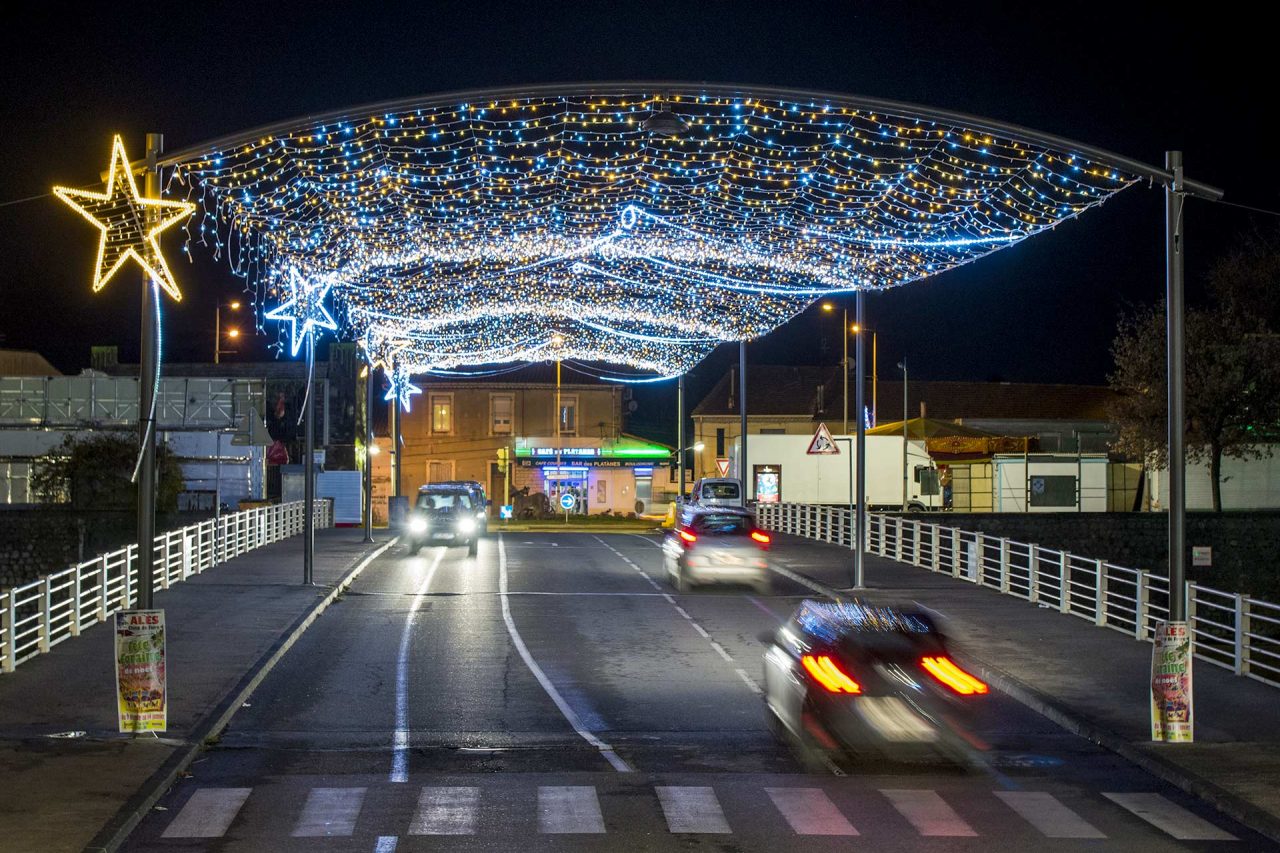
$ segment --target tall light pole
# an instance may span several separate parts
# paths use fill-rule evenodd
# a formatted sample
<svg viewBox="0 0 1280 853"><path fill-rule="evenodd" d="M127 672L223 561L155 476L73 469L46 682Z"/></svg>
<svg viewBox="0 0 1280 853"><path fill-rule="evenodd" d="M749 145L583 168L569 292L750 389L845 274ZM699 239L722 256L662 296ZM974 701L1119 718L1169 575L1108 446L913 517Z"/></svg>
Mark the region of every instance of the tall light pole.
<svg viewBox="0 0 1280 853"><path fill-rule="evenodd" d="M863 415L865 387L864 336L858 333L855 346L857 371L856 378L856 397L855 401L857 480L854 511L852 521L854 525L854 549L853 588L858 589L864 587L864 563L863 554L865 547L864 537L866 520L865 501L865 473L866 469L865 436L866 423ZM854 328L859 331L863 328L864 310L864 292L860 289L856 292L855 302L857 323Z"/></svg>
<svg viewBox="0 0 1280 853"><path fill-rule="evenodd" d="M739 464L743 493L743 505L746 506L752 491L748 466L747 430L748 432L746 361L746 339L740 341L739 375L740 431L741 429Z"/></svg>
<svg viewBox="0 0 1280 853"><path fill-rule="evenodd" d="M847 307L842 307L842 321L841 325L842 335L842 350L843 392L842 396L843 406L843 419L844 423L843 434L847 435L849 431L848 402L849 379L848 336L850 330ZM831 302L823 302L822 309L827 312L833 312L835 307Z"/></svg>
<svg viewBox="0 0 1280 853"><path fill-rule="evenodd" d="M555 426L556 454L555 461L555 481L557 485L557 500L562 492L563 475L561 464L561 425L563 414L561 392L561 363L560 354L565 342L563 334L557 332L552 335L550 342L557 355L555 360L556 376L555 414L554 412ZM565 507L565 524L569 522L569 510Z"/></svg>
<svg viewBox="0 0 1280 853"><path fill-rule="evenodd" d="M896 365L903 371L903 434L902 475L902 512L908 512L908 454L907 450L908 442L908 373L906 357Z"/></svg>
<svg viewBox="0 0 1280 853"><path fill-rule="evenodd" d="M157 346L158 300L159 285L144 273L141 339L141 355L139 369L139 429L142 451L137 480L137 514L136 519L138 580L137 609L148 610L153 608L153 574L155 522L156 448L156 423L154 400L159 355ZM163 134L147 133L146 140L145 196L149 198L159 198L159 169L158 158L163 149Z"/></svg>
<svg viewBox="0 0 1280 853"><path fill-rule="evenodd" d="M221 321L221 314L224 307L233 311L238 311L241 306L240 300L233 300L228 303L219 302L215 316L215 343L214 364L220 363L220 354L235 354L236 351L223 349L222 344ZM240 335L240 330L234 327L227 330L227 337L235 341Z"/></svg>
<svg viewBox="0 0 1280 853"><path fill-rule="evenodd" d="M878 385L878 351L877 330L865 326L858 320L851 328L853 333L859 336L855 361L861 366L863 353L860 338L863 332L870 332L872 336L872 366L873 396L871 410L871 423L872 427L878 426L877 413ZM863 406L859 403L857 417L861 420ZM859 377L864 378L863 369L859 367Z"/></svg>
<svg viewBox="0 0 1280 853"><path fill-rule="evenodd" d="M366 365L361 374L366 386L364 417L365 466L363 479L365 498L363 510L364 543L373 543L372 530L372 463L377 450L373 443L372 410L374 403L373 393L375 378L375 370L372 365Z"/></svg>
<svg viewBox="0 0 1280 853"><path fill-rule="evenodd" d="M685 426L684 409L684 373L678 377L677 392L677 446L683 449L685 440L684 430ZM683 503L686 485L685 468L683 451L682 449L677 457L677 463L679 467L678 481L679 485L679 502Z"/></svg>

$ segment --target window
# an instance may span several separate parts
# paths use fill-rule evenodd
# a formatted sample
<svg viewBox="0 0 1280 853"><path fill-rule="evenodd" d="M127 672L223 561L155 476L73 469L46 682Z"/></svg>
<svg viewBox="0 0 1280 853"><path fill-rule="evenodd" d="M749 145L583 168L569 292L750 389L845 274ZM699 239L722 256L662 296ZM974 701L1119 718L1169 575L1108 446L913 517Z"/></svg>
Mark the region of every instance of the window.
<svg viewBox="0 0 1280 853"><path fill-rule="evenodd" d="M431 394L431 434L452 434L454 430L453 417L452 394Z"/></svg>
<svg viewBox="0 0 1280 853"><path fill-rule="evenodd" d="M513 431L513 395L507 394L490 394L490 403L491 435L511 435Z"/></svg>
<svg viewBox="0 0 1280 853"><path fill-rule="evenodd" d="M443 492L437 493L427 492L418 494L417 504L418 508L430 510L453 509L457 508L464 509L472 509L472 504L470 496L462 492Z"/></svg>
<svg viewBox="0 0 1280 853"><path fill-rule="evenodd" d="M561 395L558 434L562 435L576 435L576 411L578 399L576 395Z"/></svg>
<svg viewBox="0 0 1280 853"><path fill-rule="evenodd" d="M430 460L427 464L427 483L431 483L448 482L454 480L454 465L453 460Z"/></svg>
<svg viewBox="0 0 1280 853"><path fill-rule="evenodd" d="M725 457L725 429L721 428L716 428L716 457Z"/></svg>
<svg viewBox="0 0 1280 853"><path fill-rule="evenodd" d="M721 481L703 483L701 494L702 499L727 500L736 500L740 498L739 485L735 482Z"/></svg>

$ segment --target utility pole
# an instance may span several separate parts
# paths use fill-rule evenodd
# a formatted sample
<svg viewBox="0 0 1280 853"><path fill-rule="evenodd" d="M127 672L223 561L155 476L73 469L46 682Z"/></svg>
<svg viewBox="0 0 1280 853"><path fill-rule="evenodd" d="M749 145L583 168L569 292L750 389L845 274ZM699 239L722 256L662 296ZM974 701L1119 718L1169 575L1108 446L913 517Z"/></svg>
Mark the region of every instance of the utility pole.
<svg viewBox="0 0 1280 853"><path fill-rule="evenodd" d="M315 477L314 452L314 384L312 372L315 360L315 336L314 331L307 335L308 357L308 373L304 407L304 534L304 562L303 583L310 586L313 582Z"/></svg>
<svg viewBox="0 0 1280 853"><path fill-rule="evenodd" d="M1186 620L1185 575L1185 415L1184 267L1181 216L1184 203L1182 151L1167 151L1165 167L1172 174L1172 181L1166 185L1166 280L1167 370L1169 501L1168 557L1169 561L1169 621L1182 623Z"/></svg>
<svg viewBox="0 0 1280 853"><path fill-rule="evenodd" d="M866 523L865 498L865 460L864 377L864 350L862 329L864 329L864 292L860 289L856 292L855 303L856 322L859 330L855 344L855 350L857 370L855 376L855 403L857 479L853 522L855 526L854 544L853 588L858 589L864 587L864 538Z"/></svg>
<svg viewBox="0 0 1280 853"><path fill-rule="evenodd" d="M747 429L748 431L746 363L746 340L740 341L739 378L740 432L739 468L741 475L744 507L751 496L751 485L748 464Z"/></svg>
<svg viewBox="0 0 1280 853"><path fill-rule="evenodd" d="M898 366L903 372L903 439L902 466L902 510L905 514L908 510L908 376L907 362L905 356Z"/></svg>
<svg viewBox="0 0 1280 853"><path fill-rule="evenodd" d="M365 463L364 468L364 486L365 500L363 516L364 528L364 543L373 543L372 530L372 479L373 445L372 409L374 405L375 368L371 362L366 368L366 392L364 418Z"/></svg>
<svg viewBox="0 0 1280 853"><path fill-rule="evenodd" d="M678 479L679 485L678 502L683 502L686 488L686 481L684 460L685 446L684 388L684 373L678 377L677 392L677 416L678 420L677 437L677 462L679 469Z"/></svg>
<svg viewBox="0 0 1280 853"><path fill-rule="evenodd" d="M849 435L849 408L848 404L849 384L849 365L848 346L849 328L847 307L843 307L842 312L842 344L843 390L842 399L843 405L844 435Z"/></svg>
<svg viewBox="0 0 1280 853"><path fill-rule="evenodd" d="M139 439L141 446L141 463L138 471L136 532L137 538L137 609L148 610L153 608L153 573L155 526L156 435L155 396L158 381L157 316L158 285L144 272L139 377ZM160 197L158 158L163 149L163 134L147 133L146 138L146 165L144 191L147 198Z"/></svg>

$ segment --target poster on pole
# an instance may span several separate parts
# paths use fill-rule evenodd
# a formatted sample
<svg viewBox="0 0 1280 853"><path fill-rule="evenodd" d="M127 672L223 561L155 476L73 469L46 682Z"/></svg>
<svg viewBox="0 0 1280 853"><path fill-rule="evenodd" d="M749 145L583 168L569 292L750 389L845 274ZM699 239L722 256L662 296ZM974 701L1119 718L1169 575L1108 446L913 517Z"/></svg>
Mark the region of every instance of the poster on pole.
<svg viewBox="0 0 1280 853"><path fill-rule="evenodd" d="M1185 621L1171 622L1156 622L1153 650L1151 686L1151 735L1153 742L1188 743L1193 741L1192 687L1192 661L1188 626Z"/></svg>
<svg viewBox="0 0 1280 853"><path fill-rule="evenodd" d="M119 724L119 731L129 733L167 731L167 702L164 610L136 610L118 612L115 618L115 671Z"/></svg>

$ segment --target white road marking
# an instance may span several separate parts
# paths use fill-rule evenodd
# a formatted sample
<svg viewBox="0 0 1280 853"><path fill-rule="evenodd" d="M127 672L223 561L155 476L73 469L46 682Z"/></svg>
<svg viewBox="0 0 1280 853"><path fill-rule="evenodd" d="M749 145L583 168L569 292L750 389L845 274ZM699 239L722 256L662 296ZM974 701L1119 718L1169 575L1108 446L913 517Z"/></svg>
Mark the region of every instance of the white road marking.
<svg viewBox="0 0 1280 853"><path fill-rule="evenodd" d="M545 834L601 834L606 832L595 788L591 786L539 786L538 791L538 810L539 832Z"/></svg>
<svg viewBox="0 0 1280 853"><path fill-rule="evenodd" d="M796 833L801 835L854 836L859 834L821 788L765 788L772 801Z"/></svg>
<svg viewBox="0 0 1280 853"><path fill-rule="evenodd" d="M763 691L757 682L755 682L745 670L739 667L734 670L751 690L758 695L763 695Z"/></svg>
<svg viewBox="0 0 1280 853"><path fill-rule="evenodd" d="M1104 793L1103 795L1145 821L1178 840L1216 840L1233 841L1237 838L1156 793Z"/></svg>
<svg viewBox="0 0 1280 853"><path fill-rule="evenodd" d="M603 757L619 772L632 772L632 768L619 756L610 745L586 730L577 714L567 703L534 659L522 639L514 623L509 606L507 562L504 539L500 533L498 539L499 563L499 584L501 608L504 622L513 643L524 662L578 735L600 751Z"/></svg>
<svg viewBox="0 0 1280 853"><path fill-rule="evenodd" d="M670 831L676 833L727 834L731 832L712 787L692 786L655 786L656 791Z"/></svg>
<svg viewBox="0 0 1280 853"><path fill-rule="evenodd" d="M327 837L352 835L367 791L366 787L345 788L311 788L301 814L291 834L294 837Z"/></svg>
<svg viewBox="0 0 1280 853"><path fill-rule="evenodd" d="M398 836L379 836L373 853L395 853L398 843Z"/></svg>
<svg viewBox="0 0 1280 853"><path fill-rule="evenodd" d="M978 834L933 790L881 789L881 793L886 796L897 811L902 814L923 836L974 837Z"/></svg>
<svg viewBox="0 0 1280 853"><path fill-rule="evenodd" d="M1047 792L1009 791L994 791L995 795L1047 837L1052 838L1105 838L1106 835Z"/></svg>
<svg viewBox="0 0 1280 853"><path fill-rule="evenodd" d="M392 768L389 775L389 781L395 783L407 782L408 775L407 771L409 740L408 717L408 659L411 645L412 629L416 614L429 588L434 575L446 552L445 548L439 548L422 584L415 595L404 625L397 658L396 679L396 727L393 738Z"/></svg>
<svg viewBox="0 0 1280 853"><path fill-rule="evenodd" d="M469 835L475 833L479 809L480 791L479 787L423 787L420 793L417 808L409 829L410 835Z"/></svg>
<svg viewBox="0 0 1280 853"><path fill-rule="evenodd" d="M201 788L195 792L161 835L166 838L210 838L221 837L231 824L251 792L252 788Z"/></svg>
<svg viewBox="0 0 1280 853"><path fill-rule="evenodd" d="M735 661L718 642L710 639L708 634L708 638L712 647L726 662L732 663Z"/></svg>

